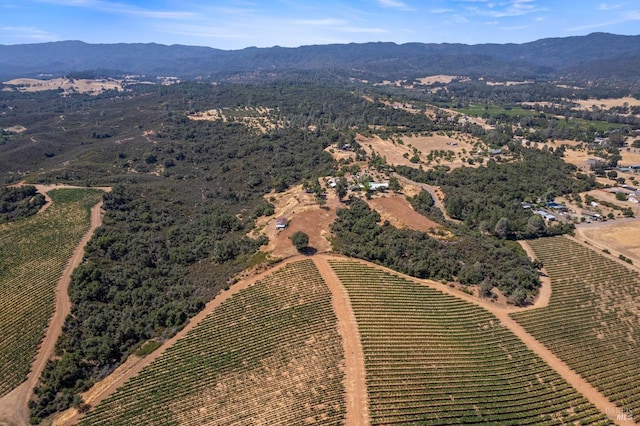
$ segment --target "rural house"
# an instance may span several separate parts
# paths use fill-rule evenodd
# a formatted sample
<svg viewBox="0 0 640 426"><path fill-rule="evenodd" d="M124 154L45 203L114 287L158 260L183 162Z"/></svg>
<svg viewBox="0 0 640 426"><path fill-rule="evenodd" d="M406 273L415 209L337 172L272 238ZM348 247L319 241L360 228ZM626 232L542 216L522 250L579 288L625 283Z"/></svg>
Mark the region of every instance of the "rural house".
<svg viewBox="0 0 640 426"><path fill-rule="evenodd" d="M279 217L276 219L276 223L275 226L276 230L282 230L286 228L288 224L288 222L287 218L283 217Z"/></svg>

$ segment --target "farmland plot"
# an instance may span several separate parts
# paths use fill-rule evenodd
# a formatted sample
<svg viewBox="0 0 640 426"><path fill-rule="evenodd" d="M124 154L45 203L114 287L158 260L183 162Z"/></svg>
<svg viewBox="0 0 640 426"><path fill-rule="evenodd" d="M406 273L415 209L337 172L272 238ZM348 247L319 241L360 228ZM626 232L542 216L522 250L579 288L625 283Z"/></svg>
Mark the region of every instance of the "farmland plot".
<svg viewBox="0 0 640 426"><path fill-rule="evenodd" d="M329 292L312 260L303 260L289 264L226 300L173 346L89 413L82 423L89 425L172 424L302 424L306 423L342 424L345 416L344 372L344 353Z"/></svg>
<svg viewBox="0 0 640 426"><path fill-rule="evenodd" d="M444 425L466 423L501 424L608 424L606 417L529 349L488 311L410 280L352 261L329 261L347 289L361 335L365 358L366 378L372 424L440 424Z"/></svg>
<svg viewBox="0 0 640 426"><path fill-rule="evenodd" d="M103 192L98 190L78 189L58 189L49 192L53 202L51 207L40 214L15 222L0 225L0 310L0 396L5 395L25 379L53 311L56 285L75 248L90 226L90 208L100 200Z"/></svg>
<svg viewBox="0 0 640 426"><path fill-rule="evenodd" d="M513 314L513 318L622 410L637 419L640 415L640 325L640 275L609 258L564 237L554 237L530 241L531 246L551 277L552 293L549 305L543 309Z"/></svg>

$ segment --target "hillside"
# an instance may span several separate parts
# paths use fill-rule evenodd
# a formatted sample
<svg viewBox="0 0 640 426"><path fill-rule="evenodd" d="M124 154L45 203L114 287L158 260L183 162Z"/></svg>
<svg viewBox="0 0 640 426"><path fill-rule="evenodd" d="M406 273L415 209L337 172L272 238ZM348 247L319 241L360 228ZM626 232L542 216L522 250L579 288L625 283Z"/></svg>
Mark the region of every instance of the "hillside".
<svg viewBox="0 0 640 426"><path fill-rule="evenodd" d="M524 44L481 44L477 45L408 43L400 45L393 43L382 43L315 45L295 48L249 48L233 51L194 46L147 44L89 44L78 41L68 41L37 44L0 46L0 77L7 79L18 77L35 76L41 73L58 75L87 70L100 70L104 73L141 74L156 76L175 76L187 79L198 77L218 79L242 76L250 78L304 71L332 71L344 78L351 77L374 81L405 79L440 74L483 76L500 79L558 78L576 74L576 69L580 69L579 76L585 78L601 77L601 64L611 61L617 64L616 78L630 80L638 79L631 71L636 63L632 58L640 53L640 36L623 36L604 33L595 33L587 36L544 39Z"/></svg>

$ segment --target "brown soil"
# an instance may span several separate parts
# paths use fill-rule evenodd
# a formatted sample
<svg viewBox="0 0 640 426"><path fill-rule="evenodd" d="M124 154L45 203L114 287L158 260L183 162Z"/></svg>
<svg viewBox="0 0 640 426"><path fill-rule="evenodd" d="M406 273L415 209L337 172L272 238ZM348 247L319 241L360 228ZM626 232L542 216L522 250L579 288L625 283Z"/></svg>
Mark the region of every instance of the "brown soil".
<svg viewBox="0 0 640 426"><path fill-rule="evenodd" d="M444 205L444 194L440 188L429 185L416 182L402 176L395 174L395 177L404 185L409 185L411 192L415 191L415 187L419 189L415 193L419 192L419 190L423 189L429 192L434 202L435 207L441 210L446 220L455 222L459 222L458 220L451 218L448 214Z"/></svg>
<svg viewBox="0 0 640 426"><path fill-rule="evenodd" d="M72 80L64 78L57 78L48 80L44 80L24 78L19 78L2 83L9 86L14 86L16 90L23 92L34 92L46 90L55 90L62 89L65 94L73 92L85 93L96 95L107 90L123 90L122 81L113 79L97 80L82 79Z"/></svg>
<svg viewBox="0 0 640 426"><path fill-rule="evenodd" d="M421 161L426 162L426 157L431 151L436 150L452 151L455 153L453 161L446 161L441 158L439 162L433 161L430 165L447 165L453 169L465 165L469 166L461 160L460 156L468 157L468 153L475 150L472 144L474 139L463 134L457 139L442 135L401 137L403 144L395 143L390 140L384 140L377 136L369 137L368 138L361 135L357 135L356 140L361 147L370 154L374 151L387 160L387 163L394 165L404 165L417 168L417 164L411 163L410 159L413 155L413 149L414 147L421 152L420 157ZM462 149L466 150L467 154L462 154ZM396 141L401 138L397 136Z"/></svg>
<svg viewBox="0 0 640 426"><path fill-rule="evenodd" d="M345 426L358 426L370 424L368 406L368 395L366 385L366 374L364 365L364 354L356 321L347 292L339 279L327 262L328 257L314 257L314 262L332 294L332 304L338 319L338 331L342 338L345 354L345 380L346 402L346 413Z"/></svg>
<svg viewBox="0 0 640 426"><path fill-rule="evenodd" d="M70 301L68 295L68 288L73 270L81 263L84 253L84 249L96 229L102 222L101 211L102 201L91 208L91 223L89 229L76 248L59 281L56 288L56 304L54 314L49 324L35 360L26 381L0 400L0 425L29 425L29 419L28 402L32 396L33 390L47 362L54 352L55 344L62 331L63 322L70 311ZM38 191L48 197L45 192L59 187L37 185ZM50 199L46 206L50 205Z"/></svg>
<svg viewBox="0 0 640 426"><path fill-rule="evenodd" d="M591 110L594 105L600 108L609 109L616 106L623 106L624 103L626 103L630 106L640 106L640 100L630 97L623 97L625 98L605 99L596 99L578 100L574 100L575 103L579 104L582 109L586 109Z"/></svg>
<svg viewBox="0 0 640 426"><path fill-rule="evenodd" d="M432 228L436 228L441 226L435 222L416 212L404 196L395 195L369 199L368 204L374 209L380 213L382 220L387 220L393 225L400 228L409 228L425 232Z"/></svg>
<svg viewBox="0 0 640 426"><path fill-rule="evenodd" d="M92 406L96 406L132 377L136 376L142 369L159 357L178 340L191 330L208 315L225 301L250 285L290 263L307 257L299 255L290 258L267 270L236 283L227 290L223 290L211 301L205 307L202 311L192 318L184 328L174 336L163 343L163 345L150 354L143 358L136 358L123 364L104 380L96 384L82 395L84 402ZM82 416L74 408L57 415L53 422L54 425L69 425L76 424Z"/></svg>
<svg viewBox="0 0 640 426"><path fill-rule="evenodd" d="M260 231L249 233L253 238L262 234L268 236L270 243L261 249L275 258L284 258L296 255L297 251L289 239L292 234L297 231L305 232L309 237L309 246L318 252L326 252L331 250L329 227L336 217L336 209L346 207L337 198L333 190L328 189L325 206L319 206L314 194L308 194L298 185L283 193L266 195L266 199L274 198L275 214L266 218L259 218L255 227ZM286 217L289 222L287 228L280 231L275 229L275 222L277 217Z"/></svg>
<svg viewBox="0 0 640 426"><path fill-rule="evenodd" d="M584 241L588 241L590 249L597 249L601 254L603 249L607 249L611 252L613 259L618 261L627 266L632 266L618 259L618 255L621 254L631 259L636 266L640 266L640 218L618 219L614 221L600 222L594 222L590 224L581 224L576 227L576 237L574 240L579 242L584 245Z"/></svg>
<svg viewBox="0 0 640 426"><path fill-rule="evenodd" d="M551 280L547 273L546 269L543 266L542 271L543 275L540 277L541 285L539 292L533 304L527 308L531 309L542 308L548 306L552 291L551 286ZM527 241L521 240L519 242L522 248L524 249L528 256L532 261L536 259L535 253L528 243Z"/></svg>
<svg viewBox="0 0 640 426"><path fill-rule="evenodd" d="M590 402L596 406L603 413L622 412L602 394L530 334L509 315L512 312L529 309L536 309L543 306L546 302L540 296L535 304L526 308L508 307L500 307L487 300L477 298L461 291L430 280L422 280L401 274L396 271L363 261L356 260L370 266L385 270L391 273L433 288L486 309L497 317L504 326L508 328L531 350L535 353L570 384ZM612 420L615 424L626 425L636 424L632 421Z"/></svg>

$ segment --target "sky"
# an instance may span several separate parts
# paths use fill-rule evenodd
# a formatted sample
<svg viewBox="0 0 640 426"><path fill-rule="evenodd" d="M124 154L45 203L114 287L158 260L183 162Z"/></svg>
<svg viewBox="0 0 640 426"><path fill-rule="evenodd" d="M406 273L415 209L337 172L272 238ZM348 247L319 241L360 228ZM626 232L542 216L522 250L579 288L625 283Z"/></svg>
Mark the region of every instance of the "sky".
<svg viewBox="0 0 640 426"><path fill-rule="evenodd" d="M295 47L303 45L380 41L402 43L414 42L433 43L523 43L543 38L575 36L598 32L632 35L640 35L640 0L615 0L608 2L591 0L234 0L0 0L0 44L21 44L68 40L79 40L89 43L149 43L194 45L233 50L249 47Z"/></svg>

